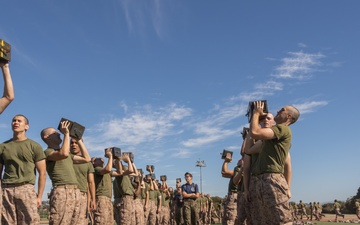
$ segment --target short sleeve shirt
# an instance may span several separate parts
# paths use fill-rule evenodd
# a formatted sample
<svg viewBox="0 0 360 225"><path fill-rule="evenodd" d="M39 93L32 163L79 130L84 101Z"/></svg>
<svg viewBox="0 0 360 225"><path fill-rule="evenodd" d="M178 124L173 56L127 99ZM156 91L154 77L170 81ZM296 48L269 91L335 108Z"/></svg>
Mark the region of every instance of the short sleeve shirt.
<svg viewBox="0 0 360 225"><path fill-rule="evenodd" d="M112 196L112 181L110 173L102 174L101 173L102 167L95 167L95 172L94 176L96 191L96 196L105 196L111 198Z"/></svg>
<svg viewBox="0 0 360 225"><path fill-rule="evenodd" d="M78 184L73 165L73 159L74 157L71 153L67 158L60 160L56 161L46 160L46 169L50 178L52 182L53 187L60 185L72 184L73 185L78 185ZM47 157L54 151L59 151L51 148L47 148L45 151L46 158Z"/></svg>
<svg viewBox="0 0 360 225"><path fill-rule="evenodd" d="M262 148L256 161L255 171L256 169L255 175L266 173L284 173L284 168L285 162L291 146L292 136L291 130L289 126L282 125L276 125L271 128L273 131L276 138L269 140L263 140Z"/></svg>
<svg viewBox="0 0 360 225"><path fill-rule="evenodd" d="M0 145L0 161L4 168L2 180L2 183L7 184L11 184L26 183L35 184L36 177L35 172L35 163L45 159L45 156L41 146L36 142L30 139L27 139L23 141L17 141L15 142L10 139Z"/></svg>
<svg viewBox="0 0 360 225"><path fill-rule="evenodd" d="M78 183L78 186L81 192L87 192L88 190L88 185L87 187L88 181L88 174L93 173L94 173L94 168L91 162L89 162L85 163L73 164L74 169Z"/></svg>

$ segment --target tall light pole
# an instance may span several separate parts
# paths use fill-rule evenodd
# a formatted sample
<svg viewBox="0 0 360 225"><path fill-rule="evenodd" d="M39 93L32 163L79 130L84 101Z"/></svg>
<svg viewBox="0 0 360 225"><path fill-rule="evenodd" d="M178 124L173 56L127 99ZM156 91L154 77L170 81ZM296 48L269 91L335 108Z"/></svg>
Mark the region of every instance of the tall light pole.
<svg viewBox="0 0 360 225"><path fill-rule="evenodd" d="M202 194L202 167L206 167L206 164L203 159L201 162L200 160L196 162L196 167L200 167L200 191Z"/></svg>

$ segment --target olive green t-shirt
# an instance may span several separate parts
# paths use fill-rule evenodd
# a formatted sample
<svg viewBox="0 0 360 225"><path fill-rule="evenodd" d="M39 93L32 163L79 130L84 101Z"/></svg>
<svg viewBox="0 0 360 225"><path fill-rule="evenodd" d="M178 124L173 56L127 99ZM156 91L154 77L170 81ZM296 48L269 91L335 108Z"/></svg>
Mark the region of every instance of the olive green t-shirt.
<svg viewBox="0 0 360 225"><path fill-rule="evenodd" d="M146 199L146 192L149 191L150 187L148 186L150 185L145 182L144 183L144 188L141 188L141 199Z"/></svg>
<svg viewBox="0 0 360 225"><path fill-rule="evenodd" d="M93 173L94 173L94 168L91 162L86 162L88 163L73 164L74 169L78 183L78 186L81 192L87 192L88 190L88 185L87 187L88 179L87 181L88 175L88 174Z"/></svg>
<svg viewBox="0 0 360 225"><path fill-rule="evenodd" d="M111 198L112 196L112 183L111 174L109 173L104 174L100 174L102 167L96 167L94 168L95 172L94 176L96 192L96 196L105 196Z"/></svg>
<svg viewBox="0 0 360 225"><path fill-rule="evenodd" d="M119 189L121 194L124 195L128 195L133 196L134 194L134 188L132 184L131 183L130 177L127 175L123 175L121 180Z"/></svg>
<svg viewBox="0 0 360 225"><path fill-rule="evenodd" d="M228 187L228 192L235 192L235 194L238 190L238 185L236 185L233 183L233 179L240 171L241 166L236 166L233 171L234 171L233 175L230 179Z"/></svg>
<svg viewBox="0 0 360 225"><path fill-rule="evenodd" d="M122 177L121 179L121 176L117 176L114 178L113 185L113 192L114 198L121 198L121 195L119 185L121 181Z"/></svg>
<svg viewBox="0 0 360 225"><path fill-rule="evenodd" d="M2 180L2 184L11 184L26 183L35 184L36 177L35 172L35 163L45 159L45 156L41 146L36 142L30 139L27 139L23 141L17 141L15 142L10 139L0 145L0 161L4 168Z"/></svg>
<svg viewBox="0 0 360 225"><path fill-rule="evenodd" d="M271 128L273 131L276 138L269 140L263 140L262 147L255 165L255 170L256 170L254 174L257 175L265 173L284 173L284 168L285 162L291 146L292 136L291 130L289 126L281 125L276 125Z"/></svg>
<svg viewBox="0 0 360 225"><path fill-rule="evenodd" d="M53 187L57 186L58 185L62 185L69 184L78 185L73 164L73 159L74 157L71 153L68 157L62 160L54 161L46 160L46 169L49 176L52 182ZM45 153L46 157L50 155L52 151L58 151L51 148L46 148Z"/></svg>
<svg viewBox="0 0 360 225"><path fill-rule="evenodd" d="M157 196L157 194L155 190L150 190L149 188L149 199L152 200L156 200Z"/></svg>

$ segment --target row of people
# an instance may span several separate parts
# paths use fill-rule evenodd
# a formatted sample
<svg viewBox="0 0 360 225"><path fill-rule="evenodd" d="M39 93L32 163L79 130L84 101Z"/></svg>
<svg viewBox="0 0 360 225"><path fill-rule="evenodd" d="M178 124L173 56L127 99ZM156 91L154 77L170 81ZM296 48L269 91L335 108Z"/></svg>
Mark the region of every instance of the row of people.
<svg viewBox="0 0 360 225"><path fill-rule="evenodd" d="M117 224L169 224L171 212L181 212L181 216L175 215L179 224L193 224L193 221L204 221L200 224L209 223L209 206L201 201L205 198L199 196L198 186L192 182L192 176L189 172L185 174L186 183L178 187L176 196L164 180L162 184L151 177L152 172L150 167L150 176L142 176L137 169L129 154L124 154L120 156L114 156L110 148L106 150L105 155L107 162L102 158L96 157L91 158L82 139L71 138L69 132L69 121L61 121L60 134L56 129L51 127L43 129L40 134L47 147L44 151L40 145L27 137L26 133L30 126L29 121L25 116L20 114L13 117L12 122L13 137L0 145L0 156L2 180L2 201L3 205L1 212L3 224L39 224L40 220L37 207L41 206L47 172L52 183L52 187L49 197L50 209L49 224L88 224L89 218L93 218L93 224L113 224L115 219ZM180 200L179 204L176 209L171 207L170 200ZM35 190L36 172L38 177L37 184L37 190ZM113 196L115 204L111 202ZM195 199L200 199L200 207L199 202Z"/></svg>
<svg viewBox="0 0 360 225"><path fill-rule="evenodd" d="M292 217L290 209L289 201L291 194L290 190L292 177L290 151L292 137L291 130L289 126L297 121L300 115L299 111L293 106L286 106L280 109L275 117L270 113L264 113L264 101L255 101L253 105L249 131L244 134L242 147L240 152L241 158L233 170L228 170L228 163L232 161L231 153L227 153L222 166L222 177L230 178L228 186L228 192L224 208L224 216L221 224L233 225L234 224L252 224L256 225L271 224L292 224Z"/></svg>

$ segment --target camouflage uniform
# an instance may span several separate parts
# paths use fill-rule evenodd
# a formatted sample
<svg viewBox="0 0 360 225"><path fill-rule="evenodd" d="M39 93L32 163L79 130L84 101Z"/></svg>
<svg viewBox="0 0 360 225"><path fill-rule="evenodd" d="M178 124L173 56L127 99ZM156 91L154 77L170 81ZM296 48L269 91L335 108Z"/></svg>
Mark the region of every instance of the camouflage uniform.
<svg viewBox="0 0 360 225"><path fill-rule="evenodd" d="M125 225L131 225L135 224L135 217L134 196L134 188L128 175L121 175L118 180L117 178L116 180L121 196L122 196L120 201L116 208L116 210L118 210L120 220L120 224Z"/></svg>
<svg viewBox="0 0 360 225"><path fill-rule="evenodd" d="M359 220L360 218L360 203L357 199L355 202L356 214L358 218Z"/></svg>
<svg viewBox="0 0 360 225"><path fill-rule="evenodd" d="M79 217L79 207L80 203L79 199L80 195L80 191L78 188L78 183L73 165L73 161L74 155L70 154L68 157L62 160L56 161L46 160L46 167L47 171L52 183L53 188L50 194L50 213L49 224L64 224L68 225L72 224L77 225ZM46 157L54 151L59 151L48 147L45 151Z"/></svg>
<svg viewBox="0 0 360 225"><path fill-rule="evenodd" d="M150 225L155 225L156 223L156 219L157 203L157 199L158 195L156 191L154 190L149 190L149 197L148 208L145 212L145 216L146 220L149 224Z"/></svg>
<svg viewBox="0 0 360 225"><path fill-rule="evenodd" d="M184 223L183 220L183 197L180 192L179 194L176 190L174 197L173 196L173 200L175 203L175 219L176 225L182 225Z"/></svg>
<svg viewBox="0 0 360 225"><path fill-rule="evenodd" d="M237 208L238 202L238 193L239 187L233 183L233 178L239 173L241 169L241 165L237 165L234 169L233 175L230 179L228 186L228 192L227 197L225 203L224 212L224 216L222 222L223 225L233 225L237 222L238 214Z"/></svg>
<svg viewBox="0 0 360 225"><path fill-rule="evenodd" d="M196 206L196 199L188 198L184 198L183 200L184 204L183 208L184 222L185 225L197 224L198 218L198 213L199 209ZM186 183L187 184L182 185L182 191L188 193L188 194L195 193L195 194L199 193L198 186L194 183L190 184Z"/></svg>
<svg viewBox="0 0 360 225"><path fill-rule="evenodd" d="M254 215L252 218L254 224L284 224L292 222L292 218L287 194L289 189L287 182L283 174L286 159L288 155L291 144L292 136L290 127L282 124L278 124L271 127L274 133L275 138L271 140L262 140L262 147L254 166L252 169L252 175L250 179L250 185L249 187L251 200L255 202L251 204L252 209L251 212L258 211L256 221Z"/></svg>
<svg viewBox="0 0 360 225"><path fill-rule="evenodd" d="M114 224L113 205L110 198L106 196L96 196L96 202L97 208L95 212L94 213L94 224L97 225L112 225Z"/></svg>
<svg viewBox="0 0 360 225"><path fill-rule="evenodd" d="M26 184L18 186L12 185L7 185L3 184L2 188L3 190L3 201L2 222L4 224L40 224L40 219L39 215L37 211L36 198L36 193L33 184ZM21 216L17 215L19 212L26 212Z"/></svg>
<svg viewBox="0 0 360 225"><path fill-rule="evenodd" d="M95 166L95 171L94 178L96 190L96 199L97 207L95 212L94 213L94 224L97 225L113 225L114 223L114 215L113 211L114 209L113 205L111 201L112 195L112 181L111 176L112 172L104 174L100 174L103 168L101 166L97 166L96 168Z"/></svg>
<svg viewBox="0 0 360 225"><path fill-rule="evenodd" d="M11 139L10 140L0 145L0 162L5 171L1 171L3 175L2 180L2 191L0 191L2 198L0 205L3 204L1 212L2 218L0 217L3 224L39 224L40 220L39 214L37 212L37 200L36 202L37 195L34 186L36 178L34 171L35 169L35 163L45 159L45 156L40 145L34 141L27 139L23 141L16 142Z"/></svg>
<svg viewBox="0 0 360 225"><path fill-rule="evenodd" d="M89 162L87 163L77 164L73 164L73 165L77 179L79 188L80 190L80 196L79 203L80 201L79 208L79 217L78 224L81 225L88 225L88 220L87 216L88 208L88 200L87 196L88 190L88 184L87 177L88 179L88 174L92 173L93 174L94 173L94 169L93 165Z"/></svg>
<svg viewBox="0 0 360 225"><path fill-rule="evenodd" d="M167 196L163 195L162 200L163 203L161 209L161 215L162 213L160 224L163 225L169 225L170 223L170 213L169 198Z"/></svg>

